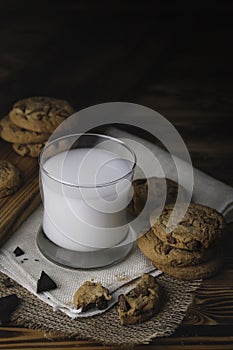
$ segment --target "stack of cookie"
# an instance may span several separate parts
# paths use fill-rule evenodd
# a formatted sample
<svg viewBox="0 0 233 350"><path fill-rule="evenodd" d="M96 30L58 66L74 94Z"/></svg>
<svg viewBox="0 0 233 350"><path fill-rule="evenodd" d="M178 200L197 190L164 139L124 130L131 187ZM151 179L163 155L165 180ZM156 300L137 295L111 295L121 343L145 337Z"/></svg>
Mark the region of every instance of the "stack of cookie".
<svg viewBox="0 0 233 350"><path fill-rule="evenodd" d="M181 208L175 209L173 205L167 205L158 219L153 218L153 214L150 218L151 229L144 235L137 240L138 245L141 250L152 262L155 267L168 274L177 278L189 280L203 278L207 278L217 273L221 266L222 262L222 258L221 245L223 237L224 220L222 215L215 210L203 205L190 203L186 213L181 222L171 230L168 230L167 225L172 212L179 216Z"/></svg>
<svg viewBox="0 0 233 350"><path fill-rule="evenodd" d="M140 214L140 219L149 222L149 216L151 212L156 209L160 209L165 204L175 204L179 188L180 197L182 201L185 201L187 196L186 192L182 186L179 187L177 183L168 178L150 177L148 178L140 178L133 181L133 196L128 208L130 218L137 218ZM164 192L167 195L164 199Z"/></svg>
<svg viewBox="0 0 233 350"><path fill-rule="evenodd" d="M0 122L1 129L0 134L3 139L11 143L13 148L19 155L24 156L37 157L51 134L65 119L75 112L74 110L67 101L46 97L31 97L19 101L14 104L8 116L4 117Z"/></svg>

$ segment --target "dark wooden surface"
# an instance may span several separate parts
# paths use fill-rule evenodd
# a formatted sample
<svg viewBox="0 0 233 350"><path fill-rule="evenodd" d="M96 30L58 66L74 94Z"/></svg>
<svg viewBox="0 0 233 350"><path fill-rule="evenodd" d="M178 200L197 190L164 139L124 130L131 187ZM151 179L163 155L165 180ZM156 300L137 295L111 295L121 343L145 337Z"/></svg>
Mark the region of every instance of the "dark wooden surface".
<svg viewBox="0 0 233 350"><path fill-rule="evenodd" d="M233 145L232 138L233 102L233 51L232 47L233 31L232 23L233 5L232 1L206 2L187 2L183 4L175 2L151 1L119 1L115 2L103 1L42 1L34 2L18 0L0 1L0 116L7 114L13 102L26 96L43 95L65 98L77 109L103 102L116 101L126 101L142 104L157 110L173 123L182 136L190 152L194 166L215 177L233 186ZM185 318L173 336L154 340L150 345L137 348L154 347L158 349L233 349L233 228L229 227L229 232L225 246L225 264L221 274L202 283L200 289L195 293L194 302L189 308ZM17 328L0 328L0 349L70 349L78 347L82 348L99 349L102 345L84 341L68 340L61 336L53 336L32 330Z"/></svg>

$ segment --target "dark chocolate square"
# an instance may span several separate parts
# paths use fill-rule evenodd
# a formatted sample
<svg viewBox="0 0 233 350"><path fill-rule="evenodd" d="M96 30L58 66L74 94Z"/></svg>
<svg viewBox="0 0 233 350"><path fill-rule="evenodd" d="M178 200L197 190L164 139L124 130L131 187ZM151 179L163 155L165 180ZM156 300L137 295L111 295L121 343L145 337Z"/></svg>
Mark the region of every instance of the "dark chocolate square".
<svg viewBox="0 0 233 350"><path fill-rule="evenodd" d="M19 247L18 247L14 250L13 254L14 253L16 257L20 256L24 254L25 254L23 250Z"/></svg>
<svg viewBox="0 0 233 350"><path fill-rule="evenodd" d="M55 282L43 271L42 271L41 275L37 283L37 293L41 293L42 292L51 290L57 288L57 286Z"/></svg>

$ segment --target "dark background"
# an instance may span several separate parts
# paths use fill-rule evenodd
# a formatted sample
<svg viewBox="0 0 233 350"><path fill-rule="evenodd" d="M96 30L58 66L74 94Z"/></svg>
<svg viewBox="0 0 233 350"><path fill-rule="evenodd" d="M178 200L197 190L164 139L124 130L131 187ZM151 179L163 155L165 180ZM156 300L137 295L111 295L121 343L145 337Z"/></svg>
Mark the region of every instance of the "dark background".
<svg viewBox="0 0 233 350"><path fill-rule="evenodd" d="M233 20L233 1L208 2L146 1L69 0L65 1L36 1L9 0L0 2L0 116L7 114L14 102L27 96L44 95L66 99L78 110L97 103L113 101L124 101L138 103L152 108L161 113L175 125L187 144L195 166L228 183L233 185L233 168L231 164L233 153L232 133L233 107L232 89L233 75Z"/></svg>

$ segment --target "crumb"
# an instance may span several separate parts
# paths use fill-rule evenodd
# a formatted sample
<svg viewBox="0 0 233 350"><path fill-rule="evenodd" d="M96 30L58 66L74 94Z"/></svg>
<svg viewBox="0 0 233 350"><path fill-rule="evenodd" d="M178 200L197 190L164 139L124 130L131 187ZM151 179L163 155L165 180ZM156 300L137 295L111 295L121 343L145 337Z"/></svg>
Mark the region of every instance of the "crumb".
<svg viewBox="0 0 233 350"><path fill-rule="evenodd" d="M128 281L129 280L129 276L124 274L123 272L122 274L118 275L116 274L115 276L117 281L120 282Z"/></svg>

